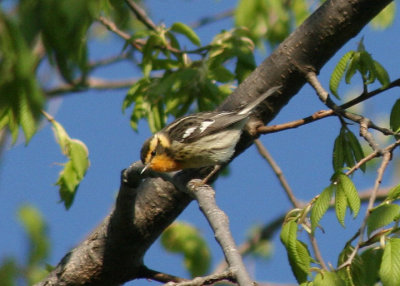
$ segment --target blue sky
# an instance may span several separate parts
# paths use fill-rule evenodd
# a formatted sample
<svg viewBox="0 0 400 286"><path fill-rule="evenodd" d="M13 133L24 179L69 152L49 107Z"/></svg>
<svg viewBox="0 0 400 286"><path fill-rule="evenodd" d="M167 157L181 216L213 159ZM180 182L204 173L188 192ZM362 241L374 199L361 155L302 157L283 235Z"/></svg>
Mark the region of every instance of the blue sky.
<svg viewBox="0 0 400 286"><path fill-rule="evenodd" d="M144 121L139 124L139 132L135 133L129 126L129 112L121 114L121 106L126 90L108 91L93 91L65 95L49 102L50 113L62 124L71 137L82 140L89 148L91 165L86 177L81 184L74 204L68 212L59 202L58 191L54 185L61 167L57 164L65 161L55 140L49 124L45 123L27 147L21 142L14 146L8 145L2 159L0 173L0 231L3 235L0 241L0 258L11 255L24 260L27 248L22 229L16 217L16 210L25 203L33 204L43 213L48 223L52 249L49 263L55 265L67 251L79 243L110 211L118 190L120 171L139 158L140 146L151 133ZM238 244L244 241L251 226L266 223L288 210L290 204L269 167L257 153L254 146L231 163L231 176L218 179L215 185L218 205L229 215L233 235ZM333 142L340 129L339 121L335 118L328 118L304 127L262 137L262 141L278 162L299 199L309 200L327 186L332 172L331 161ZM368 27L346 45L321 71L320 81L328 89L329 77L335 63L347 50L355 49L362 36L367 50L388 70L392 79L398 78L400 59L397 54L400 41L398 34L400 24L397 18L394 25L383 32L372 30ZM147 2L154 22L168 25L177 21L189 24L202 16L227 10L235 5L235 1L179 1L179 8L176 1L154 0ZM245 258L250 272L258 281L294 282L281 244L277 235L274 239L274 249L272 259L264 261ZM336 254L358 226L360 218L354 221L347 215L345 230L338 224L332 212L322 220L326 232L317 235L325 260L336 266ZM304 87L300 92L282 111L272 123L281 123L304 117L324 108L310 87ZM180 256L164 252L157 241L145 256L145 262L148 267L180 276L188 277ZM194 201L179 218L196 226L208 241L212 250L213 266L220 262L223 256L204 217ZM379 124L387 124L388 111L398 97L397 90L392 90L369 101L363 105L364 112ZM97 42L90 47L91 59L99 59L118 53L123 48L123 42L113 36ZM96 76L121 79L141 76L139 70L126 64L120 64L105 72L98 72ZM205 45L218 31L231 28L232 20L227 19L196 30ZM372 186L374 172L365 175L355 174L354 180L358 189L363 190ZM392 172L388 172L383 181L384 186L393 185ZM356 84L349 88L342 83L341 91L360 90L360 86ZM142 280L129 284L140 285L155 285L159 283ZM258 64L267 56L268 51L256 55Z"/></svg>

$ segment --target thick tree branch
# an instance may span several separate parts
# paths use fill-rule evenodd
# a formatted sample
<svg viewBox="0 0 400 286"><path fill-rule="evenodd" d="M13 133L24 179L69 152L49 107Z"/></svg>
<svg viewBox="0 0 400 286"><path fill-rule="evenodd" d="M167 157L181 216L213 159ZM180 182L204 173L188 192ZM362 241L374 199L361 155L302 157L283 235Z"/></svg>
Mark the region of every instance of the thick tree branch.
<svg viewBox="0 0 400 286"><path fill-rule="evenodd" d="M173 184L159 178L142 180L138 175L138 165L127 169L124 174L116 207L106 219L79 245L69 253L40 285L117 285L142 276L144 254L161 233L181 212L192 201L189 195L176 189ZM263 93L273 86L282 85L281 94L271 97L258 107L249 123L250 128L261 121L265 124L275 117L304 84L306 70L318 71L346 42L359 33L361 29L391 1L387 0L328 0L282 43L271 56L264 61L235 91L218 110L233 110ZM201 178L207 172L203 170L186 170L174 175L174 180L184 185L193 178ZM236 156L252 144L254 137L245 131L237 147ZM121 214L126 214L129 219L122 219ZM118 202L124 199L124 203ZM129 225L124 224L129 221Z"/></svg>

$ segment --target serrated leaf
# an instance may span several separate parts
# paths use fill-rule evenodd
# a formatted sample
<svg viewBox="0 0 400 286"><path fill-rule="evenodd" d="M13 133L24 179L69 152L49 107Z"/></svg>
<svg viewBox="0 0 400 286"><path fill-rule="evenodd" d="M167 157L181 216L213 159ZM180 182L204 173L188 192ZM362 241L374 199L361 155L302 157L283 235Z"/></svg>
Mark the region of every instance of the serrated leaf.
<svg viewBox="0 0 400 286"><path fill-rule="evenodd" d="M358 69L359 68L360 56L360 52L354 52L353 56L350 61L345 75L345 82L348 84L350 84L352 78Z"/></svg>
<svg viewBox="0 0 400 286"><path fill-rule="evenodd" d="M335 191L335 210L336 216L338 220L343 227L345 227L344 221L346 213L347 205L347 198L343 189L336 186Z"/></svg>
<svg viewBox="0 0 400 286"><path fill-rule="evenodd" d="M317 274L314 280L314 286L345 286L346 284L338 275L338 274L334 272L330 272L323 270L323 271Z"/></svg>
<svg viewBox="0 0 400 286"><path fill-rule="evenodd" d="M374 66L376 73L377 78L380 83L381 83L382 87L382 88L386 88L390 83L390 77L387 71L386 70L379 62L375 61L374 62Z"/></svg>
<svg viewBox="0 0 400 286"><path fill-rule="evenodd" d="M400 185L393 187L389 192L386 200L392 201L396 200L400 198Z"/></svg>
<svg viewBox="0 0 400 286"><path fill-rule="evenodd" d="M400 238L391 238L386 243L382 258L382 262L380 266L379 274L382 282L384 286L396 286L400 285Z"/></svg>
<svg viewBox="0 0 400 286"><path fill-rule="evenodd" d="M330 185L322 191L322 192L316 200L311 210L311 215L310 215L312 231L314 232L316 227L318 226L320 220L326 212L328 210L333 193L334 189L332 185Z"/></svg>
<svg viewBox="0 0 400 286"><path fill-rule="evenodd" d="M372 232L376 230L393 222L396 217L400 214L400 206L395 204L383 204L373 209L370 214L367 220L367 232L368 236L370 236Z"/></svg>
<svg viewBox="0 0 400 286"><path fill-rule="evenodd" d="M400 99L398 99L393 106L391 110L390 119L390 126L393 131L397 133L400 132Z"/></svg>
<svg viewBox="0 0 400 286"><path fill-rule="evenodd" d="M365 157L363 150L356 136L349 130L348 130L347 134L346 132L347 141L349 144L356 161L358 162L359 161ZM362 164L360 167L360 168L364 173L366 170L366 164Z"/></svg>
<svg viewBox="0 0 400 286"><path fill-rule="evenodd" d="M344 142L344 136L342 132L340 132L338 136L336 138L334 143L333 154L333 158L332 162L334 171L336 172L341 170L344 165L345 161L345 154L344 147L345 149Z"/></svg>
<svg viewBox="0 0 400 286"><path fill-rule="evenodd" d="M187 25L180 22L175 22L171 27L171 31L173 31L177 33L179 33L187 37L191 42L197 46L201 46L201 42L200 39L196 33L188 26Z"/></svg>
<svg viewBox="0 0 400 286"><path fill-rule="evenodd" d="M348 65L350 60L354 54L354 51L349 51L340 59L333 71L330 78L329 87L332 94L338 99L340 99L339 95L338 94L338 89L340 82L342 79L345 71Z"/></svg>
<svg viewBox="0 0 400 286"><path fill-rule="evenodd" d="M353 155L352 149L348 141L347 135L348 131L346 128L341 128L343 129L342 142L343 146L344 158L345 164L349 167L351 167L355 165L355 159ZM338 170L337 170L335 171L340 171Z"/></svg>
<svg viewBox="0 0 400 286"><path fill-rule="evenodd" d="M347 202L350 208L350 209L353 213L353 217L357 216L360 209L361 203L359 196L354 184L353 183L349 177L343 174L339 174L337 178L338 185L338 189L339 188L343 189L343 191L347 199Z"/></svg>
<svg viewBox="0 0 400 286"><path fill-rule="evenodd" d="M197 229L187 223L179 222L175 222L165 230L161 236L161 243L166 250L177 253L180 253L184 255L184 262L186 267L192 276L192 277L204 275L210 267L211 255L207 244Z"/></svg>
<svg viewBox="0 0 400 286"><path fill-rule="evenodd" d="M285 247L287 251L289 262L291 266L292 271L295 276L296 280L300 283L305 282L310 271L310 267L311 259L309 252L305 244L297 240L297 231L298 227L296 221L290 220L282 227L281 234L280 238Z"/></svg>

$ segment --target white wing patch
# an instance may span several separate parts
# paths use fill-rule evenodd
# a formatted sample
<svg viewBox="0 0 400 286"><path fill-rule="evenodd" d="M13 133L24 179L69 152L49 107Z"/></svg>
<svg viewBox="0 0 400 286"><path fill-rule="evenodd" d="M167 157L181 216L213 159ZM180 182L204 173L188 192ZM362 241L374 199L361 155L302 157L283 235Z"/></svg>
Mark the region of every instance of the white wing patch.
<svg viewBox="0 0 400 286"><path fill-rule="evenodd" d="M206 120L201 123L200 126L192 127L189 128L185 130L184 135L183 133L182 139L184 139L188 137L197 129L199 129L200 133L204 132L207 128L215 122L214 120Z"/></svg>
<svg viewBox="0 0 400 286"><path fill-rule="evenodd" d="M186 129L182 137L182 139L184 139L191 135L197 128L198 127L193 127Z"/></svg>
<svg viewBox="0 0 400 286"><path fill-rule="evenodd" d="M215 122L214 120L211 120L207 121L203 121L201 124L200 129L200 133L202 133L204 131L211 125Z"/></svg>

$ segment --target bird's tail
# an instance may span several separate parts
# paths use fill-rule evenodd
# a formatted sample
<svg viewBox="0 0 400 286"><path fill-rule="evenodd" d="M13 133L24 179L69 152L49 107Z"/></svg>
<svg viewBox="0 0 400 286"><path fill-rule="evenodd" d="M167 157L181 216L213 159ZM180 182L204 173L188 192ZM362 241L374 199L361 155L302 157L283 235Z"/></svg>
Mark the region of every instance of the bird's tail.
<svg viewBox="0 0 400 286"><path fill-rule="evenodd" d="M268 97L276 92L282 86L276 86L271 88L257 98L242 109L238 114L245 114L249 112L254 108Z"/></svg>

